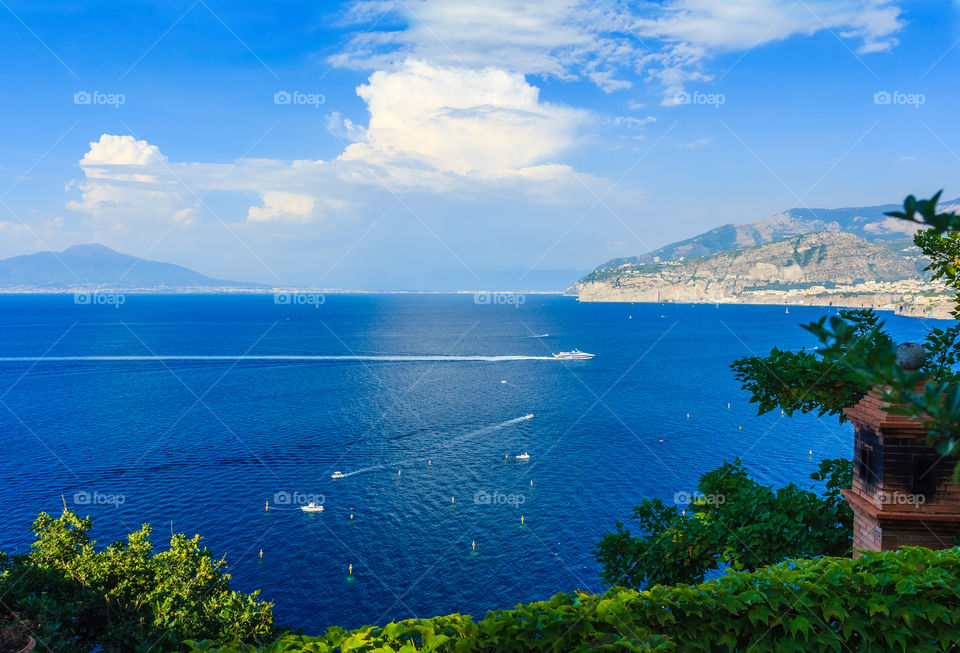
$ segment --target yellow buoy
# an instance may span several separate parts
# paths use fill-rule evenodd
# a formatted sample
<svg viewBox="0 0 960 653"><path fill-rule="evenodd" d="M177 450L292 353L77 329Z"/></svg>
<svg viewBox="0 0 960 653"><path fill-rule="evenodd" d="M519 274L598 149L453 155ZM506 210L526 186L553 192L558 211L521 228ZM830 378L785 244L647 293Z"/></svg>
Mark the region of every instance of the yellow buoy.
<svg viewBox="0 0 960 653"><path fill-rule="evenodd" d="M472 540L472 550L474 550L474 552L476 547L475 543L475 539L473 542Z"/></svg>
<svg viewBox="0 0 960 653"><path fill-rule="evenodd" d="M268 511L269 509L269 501L266 501L265 507L265 511Z"/></svg>
<svg viewBox="0 0 960 653"><path fill-rule="evenodd" d="M263 555L263 551L262 548L259 552L259 556L262 560Z"/></svg>
<svg viewBox="0 0 960 653"><path fill-rule="evenodd" d="M530 480L530 485L532 488L533 484L533 480Z"/></svg>
<svg viewBox="0 0 960 653"><path fill-rule="evenodd" d="M455 502L455 497L451 497L451 503L454 504Z"/></svg>
<svg viewBox="0 0 960 653"><path fill-rule="evenodd" d="M349 518L351 519L349 520L353 520L354 516L353 513L351 513Z"/></svg>
<svg viewBox="0 0 960 653"><path fill-rule="evenodd" d="M809 450L809 455L812 455L812 450L813 449Z"/></svg>
<svg viewBox="0 0 960 653"><path fill-rule="evenodd" d="M690 414L688 412L686 415L686 419L689 419L690 418Z"/></svg>
<svg viewBox="0 0 960 653"><path fill-rule="evenodd" d="M430 460L428 460L428 466L431 466L432 465L432 461Z"/></svg>
<svg viewBox="0 0 960 653"><path fill-rule="evenodd" d="M682 516L685 516L685 510L682 510Z"/></svg>
<svg viewBox="0 0 960 653"><path fill-rule="evenodd" d="M742 432L742 426L740 426L739 425L738 430L741 430Z"/></svg>
<svg viewBox="0 0 960 653"><path fill-rule="evenodd" d="M349 566L349 575L352 575L352 562Z"/></svg>
<svg viewBox="0 0 960 653"><path fill-rule="evenodd" d="M402 471L403 470L398 470L398 476L400 476Z"/></svg>
<svg viewBox="0 0 960 653"><path fill-rule="evenodd" d="M524 517L525 516L521 515L521 524L524 524Z"/></svg>
<svg viewBox="0 0 960 653"><path fill-rule="evenodd" d="M730 409L731 405L729 401L726 408Z"/></svg>

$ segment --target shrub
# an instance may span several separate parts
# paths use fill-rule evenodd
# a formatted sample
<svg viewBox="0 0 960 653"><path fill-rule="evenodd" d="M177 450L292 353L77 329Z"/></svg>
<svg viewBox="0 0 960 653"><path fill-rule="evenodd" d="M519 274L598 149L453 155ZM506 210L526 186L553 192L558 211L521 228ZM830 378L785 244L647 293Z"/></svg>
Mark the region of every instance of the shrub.
<svg viewBox="0 0 960 653"><path fill-rule="evenodd" d="M200 653L292 653L436 651L550 651L611 650L700 652L747 651L754 653L793 651L908 651L918 653L948 650L960 637L960 548L936 552L909 546L898 551L867 553L857 559L831 557L789 561L752 571L732 572L698 585L654 586L646 590L612 588L603 595L559 594L546 601L488 613L484 619L475 624L470 617L458 615L393 623L377 628L367 626L350 632L331 627L322 638L287 635L260 649L239 643L187 642L188 651Z"/></svg>
<svg viewBox="0 0 960 653"><path fill-rule="evenodd" d="M0 593L4 607L36 623L35 634L40 650L117 652L170 650L188 637L202 637L220 641L238 640L253 642L269 641L274 635L271 605L257 600L257 592L249 595L229 590L225 560L215 560L208 549L200 547L200 536L172 535L168 549L154 553L150 539L151 529L147 525L129 535L126 542L116 542L99 551L88 535L93 523L65 509L57 520L42 512L32 527L36 537L31 553L10 557L0 556Z"/></svg>

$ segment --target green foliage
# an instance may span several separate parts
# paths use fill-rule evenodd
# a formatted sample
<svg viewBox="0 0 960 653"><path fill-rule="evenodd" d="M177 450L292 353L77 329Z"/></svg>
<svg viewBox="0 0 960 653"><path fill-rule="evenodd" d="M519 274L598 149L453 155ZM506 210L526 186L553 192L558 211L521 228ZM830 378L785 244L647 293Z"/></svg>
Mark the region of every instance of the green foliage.
<svg viewBox="0 0 960 653"><path fill-rule="evenodd" d="M820 354L806 351L793 352L774 348L767 357L744 357L730 364L743 388L751 393L751 401L758 404L758 412L762 414L780 407L786 414L816 412L819 417L828 414L838 415L841 421L846 420L841 410L858 402L870 388L863 380L849 374L849 370L835 361L824 359ZM840 319L849 325L857 337L849 346L868 351L890 348L892 341L876 314L870 310L840 310Z"/></svg>
<svg viewBox="0 0 960 653"><path fill-rule="evenodd" d="M941 189L929 200L918 200L911 194L905 199L903 211L895 211L886 213L886 215L916 223L929 225L937 233L955 232L960 231L960 217L952 213L938 213L936 206L942 193Z"/></svg>
<svg viewBox="0 0 960 653"><path fill-rule="evenodd" d="M377 628L367 626L353 631L331 628L322 638L287 635L260 649L240 644L219 646L211 642L188 642L191 653L301 653L435 651L462 653L485 651L549 651L620 650L699 653L748 651L752 653L826 651L909 651L913 653L944 651L960 638L960 548L936 552L912 547L893 552L871 552L857 559L831 557L791 561L753 571L732 572L699 585L655 586L643 591L613 587L603 595L557 594L551 600L488 613L479 623L460 615L400 622Z"/></svg>
<svg viewBox="0 0 960 653"><path fill-rule="evenodd" d="M840 317L823 318L803 327L816 336L824 346L815 353L774 350L767 357L745 357L730 365L744 389L749 391L761 414L779 407L790 415L795 411L843 416L843 409L854 404L874 387L886 401L896 406L889 410L923 420L928 430L928 444L944 455L960 455L960 374L955 370L960 358L960 325L931 329L923 343L928 362L920 372L906 372L897 366L895 349L877 316L871 311L841 311ZM890 216L930 226L914 235L914 243L929 260L926 269L934 280L940 280L955 293L957 306L952 313L960 320L960 216L937 211L939 192L928 200L918 200L912 195L905 199L903 211L888 212ZM959 463L954 476L960 475Z"/></svg>
<svg viewBox="0 0 960 653"><path fill-rule="evenodd" d="M957 275L960 268L960 233L954 230L945 232L935 225L933 228L919 231L914 235L914 244L926 255L928 262L925 271L930 272L932 280L942 280L947 287L954 291L956 307L953 312L954 318L960 318L960 280ZM954 224L957 217L952 214L936 214L936 200L941 193L937 193L933 200L924 201L924 210L933 215L931 224L947 225ZM888 214L896 217L904 218L911 197L905 204L905 212L896 212Z"/></svg>
<svg viewBox="0 0 960 653"><path fill-rule="evenodd" d="M820 350L824 359L844 364L851 378L859 379L866 387L874 387L882 398L895 406L890 411L922 419L928 430L928 443L944 456L954 456L960 453L960 385L948 379L953 377L952 371L947 380L929 378L930 366L918 371L906 371L897 365L895 349L891 346L871 351L864 351L852 347L857 335L842 320L821 318L818 322L803 326L818 337L826 346Z"/></svg>
<svg viewBox="0 0 960 653"><path fill-rule="evenodd" d="M935 380L943 382L956 383L960 380L960 374L953 370L960 359L960 325L955 325L946 329L942 329L934 327L927 335L923 345L927 355L927 360L924 372L930 375Z"/></svg>
<svg viewBox="0 0 960 653"><path fill-rule="evenodd" d="M634 509L633 517L642 535L635 536L621 523L598 544L595 554L602 567L602 576L608 584L636 587L657 583L698 582L711 570L729 567L736 569L753 569L791 557L848 554L851 545L852 513L838 490L851 485L852 465L849 460L824 460L812 479L826 482L826 493L821 496L792 484L776 490L752 480L738 459L702 476L692 503L684 505L687 498L683 492L676 496L682 506L666 505L659 499L646 499Z"/></svg>
<svg viewBox="0 0 960 653"><path fill-rule="evenodd" d="M758 413L763 414L779 408L787 414L815 412L820 416L834 413L844 420L842 409L857 402L865 393L868 388L848 379L846 372L822 360L815 353L804 351L797 352L775 348L765 357L750 356L739 359L730 366L744 389L751 393L751 401L758 404Z"/></svg>
<svg viewBox="0 0 960 653"><path fill-rule="evenodd" d="M182 534L172 535L168 549L153 553L148 525L99 551L89 536L93 523L66 509L58 519L41 512L32 527L36 538L30 553L8 558L0 567L0 595L5 605L37 623L35 636L41 646L58 651L167 651L188 637L205 637L220 641L238 639L253 642L263 641L273 634L271 605L257 600L257 592L249 595L230 591L224 560L215 560L197 536L189 539Z"/></svg>

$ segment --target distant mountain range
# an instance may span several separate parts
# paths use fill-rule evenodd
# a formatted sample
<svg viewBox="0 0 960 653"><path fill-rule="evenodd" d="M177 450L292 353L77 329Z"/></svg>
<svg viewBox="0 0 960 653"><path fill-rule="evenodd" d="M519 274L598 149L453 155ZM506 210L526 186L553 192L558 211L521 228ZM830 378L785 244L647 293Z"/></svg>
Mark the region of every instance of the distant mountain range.
<svg viewBox="0 0 960 653"><path fill-rule="evenodd" d="M143 259L117 252L100 244L86 244L71 247L61 252L47 251L0 260L0 290L59 291L102 288L153 291L179 291L225 289L265 289L263 285L216 279L209 277L179 265Z"/></svg>
<svg viewBox="0 0 960 653"><path fill-rule="evenodd" d="M748 223L728 224L642 255L607 261L566 291L584 301L750 303L804 304L883 308L911 315L946 316L951 303L941 284L931 284L923 270L926 262L911 240L917 226L883 215L900 207L892 205L835 209L793 209ZM940 205L943 210L960 210L960 199Z"/></svg>
<svg viewBox="0 0 960 653"><path fill-rule="evenodd" d="M885 204L875 206L832 209L792 209L751 222L726 224L694 237L673 243L648 253L633 257L613 259L599 266L597 270L615 267L625 264L651 263L657 260L671 260L681 257L704 256L743 247L775 242L789 237L810 233L830 231L841 231L855 234L869 241L882 243L910 239L917 229L908 222L887 216L886 212L901 210L903 205ZM960 199L940 203L940 209L944 211L960 209Z"/></svg>

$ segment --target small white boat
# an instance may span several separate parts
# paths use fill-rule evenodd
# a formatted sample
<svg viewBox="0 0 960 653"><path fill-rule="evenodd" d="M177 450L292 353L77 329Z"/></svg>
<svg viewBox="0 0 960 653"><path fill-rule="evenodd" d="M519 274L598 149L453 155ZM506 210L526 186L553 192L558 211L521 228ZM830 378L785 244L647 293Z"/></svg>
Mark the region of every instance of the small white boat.
<svg viewBox="0 0 960 653"><path fill-rule="evenodd" d="M591 359L596 355L580 351L579 349L575 349L567 352L562 351L553 355L554 359L567 360L582 360Z"/></svg>
<svg viewBox="0 0 960 653"><path fill-rule="evenodd" d="M342 472L338 471L335 471L331 476L331 478L336 479L344 478L345 476Z"/></svg>
<svg viewBox="0 0 960 653"><path fill-rule="evenodd" d="M301 506L301 510L305 512L320 512L324 511L324 507L315 503L316 502L312 502L307 505Z"/></svg>
<svg viewBox="0 0 960 653"><path fill-rule="evenodd" d="M516 456L516 459L521 460L530 460L530 456L527 452L523 452L525 453Z"/></svg>

